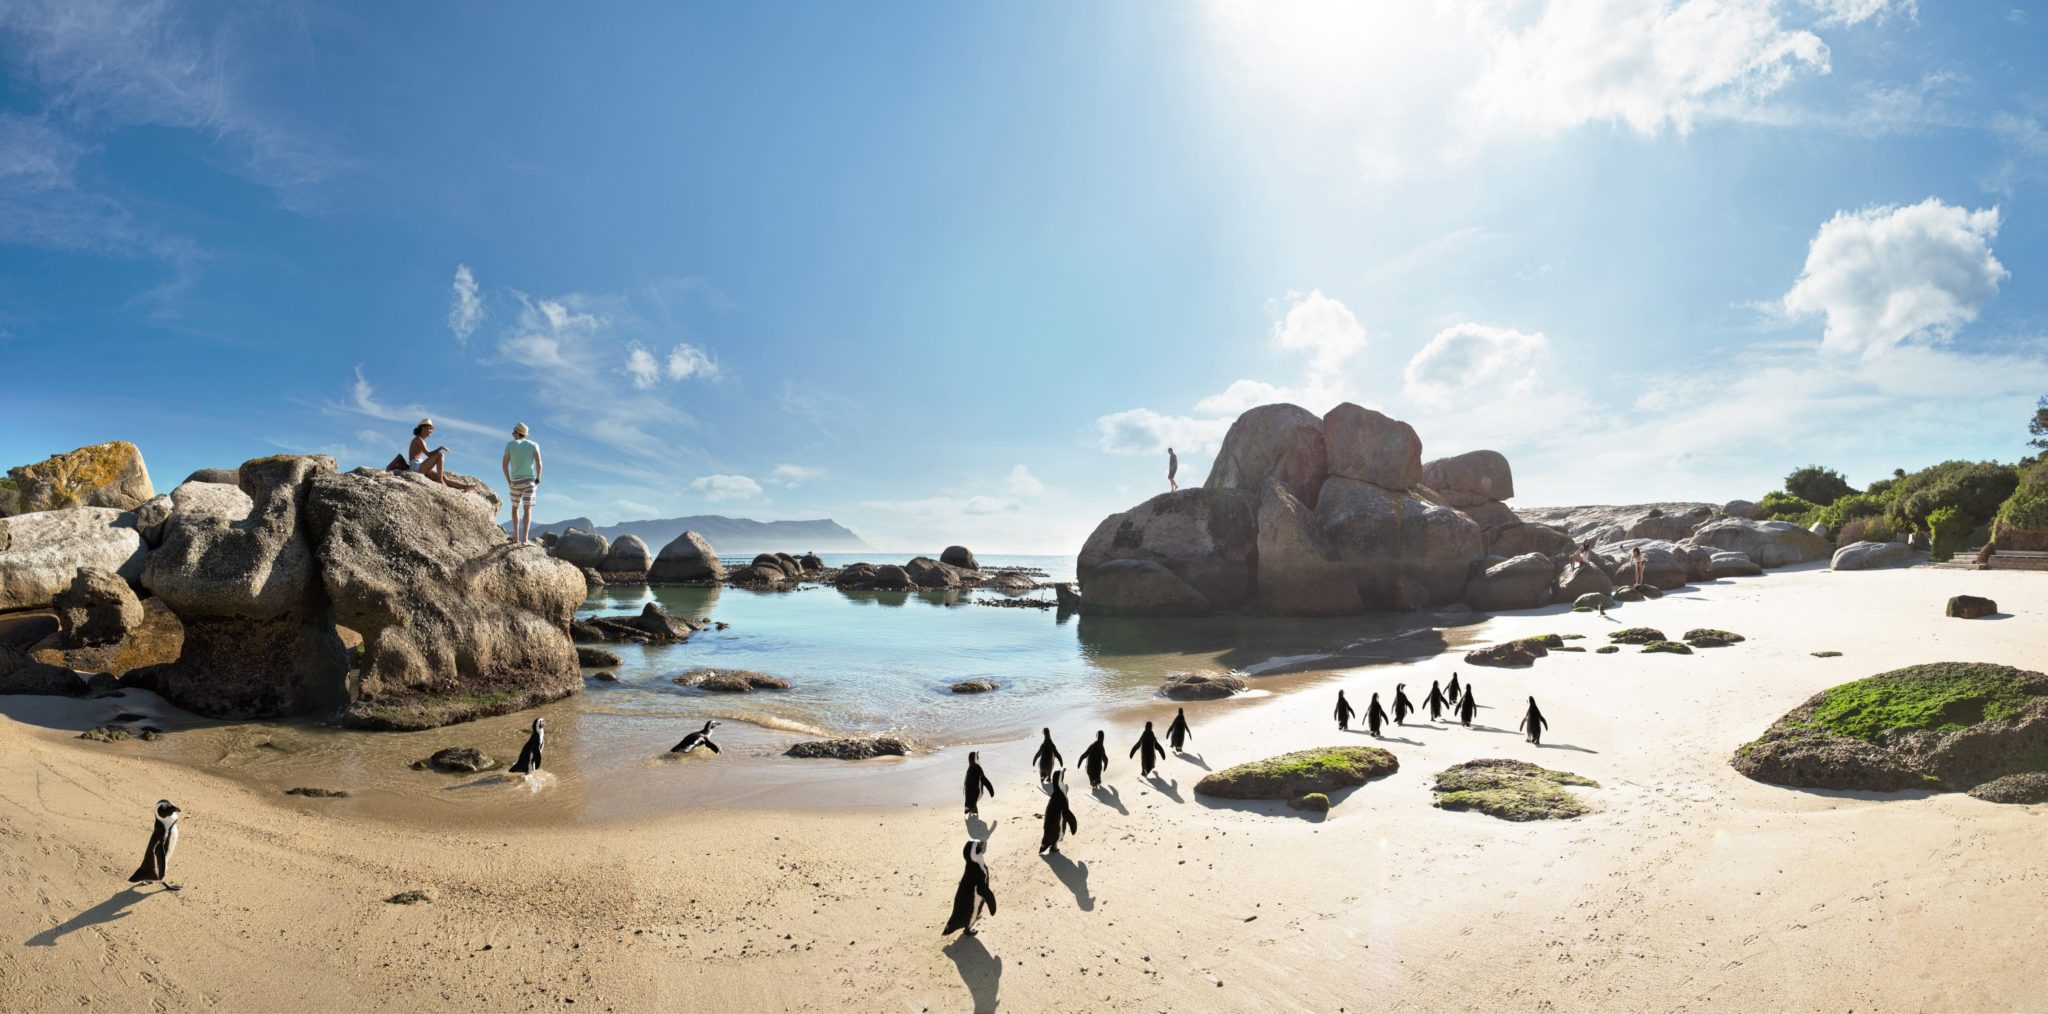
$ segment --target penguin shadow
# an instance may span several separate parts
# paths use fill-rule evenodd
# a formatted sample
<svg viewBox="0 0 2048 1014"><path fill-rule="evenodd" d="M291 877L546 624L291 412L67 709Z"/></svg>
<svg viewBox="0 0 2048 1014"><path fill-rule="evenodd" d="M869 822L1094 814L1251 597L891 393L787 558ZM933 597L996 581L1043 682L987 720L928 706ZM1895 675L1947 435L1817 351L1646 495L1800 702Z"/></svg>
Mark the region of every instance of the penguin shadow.
<svg viewBox="0 0 2048 1014"><path fill-rule="evenodd" d="M1176 756L1180 759L1196 766L1205 771L1213 770L1200 754L1183 751L1176 751Z"/></svg>
<svg viewBox="0 0 2048 1014"><path fill-rule="evenodd" d="M1555 743L1537 743L1539 749L1554 749L1598 755L1599 751L1571 744Z"/></svg>
<svg viewBox="0 0 2048 1014"><path fill-rule="evenodd" d="M1057 877L1074 895L1079 908L1084 911L1092 911L1096 902L1088 888L1088 867L1085 862L1077 863L1060 853L1054 852L1040 856Z"/></svg>
<svg viewBox="0 0 2048 1014"><path fill-rule="evenodd" d="M1119 793L1113 786L1103 785L1091 789L1091 795L1098 801L1114 809L1121 815L1129 815L1129 810L1121 801Z"/></svg>
<svg viewBox="0 0 2048 1014"><path fill-rule="evenodd" d="M500 786L521 787L536 793L554 781L553 776L544 771L527 774L516 774L508 772L491 773L469 781L446 786L442 791L453 791L490 788Z"/></svg>
<svg viewBox="0 0 2048 1014"><path fill-rule="evenodd" d="M162 892L144 892L138 887L131 886L123 889L99 904L74 916L65 922L35 935L25 941L25 946L38 947L52 947L61 938L78 930L111 922L127 916L129 907Z"/></svg>
<svg viewBox="0 0 2048 1014"><path fill-rule="evenodd" d="M964 934L943 948L943 952L955 964L956 969L973 1000L975 1014L990 1014L997 1009L1002 963L1001 958L991 955L977 936Z"/></svg>
<svg viewBox="0 0 2048 1014"><path fill-rule="evenodd" d="M1390 736L1381 737L1385 742L1419 746L1426 745L1421 740L1402 737Z"/></svg>
<svg viewBox="0 0 2048 1014"><path fill-rule="evenodd" d="M970 837L977 839L986 839L992 829L992 825L985 821L978 815L970 815L965 818L966 824Z"/></svg>
<svg viewBox="0 0 2048 1014"><path fill-rule="evenodd" d="M1496 734L1521 734L1519 730L1511 730L1475 723L1467 728L1473 731L1484 732Z"/></svg>
<svg viewBox="0 0 2048 1014"><path fill-rule="evenodd" d="M1178 790L1177 780L1169 780L1156 773L1144 778L1148 785L1176 803L1185 803L1184 799Z"/></svg>

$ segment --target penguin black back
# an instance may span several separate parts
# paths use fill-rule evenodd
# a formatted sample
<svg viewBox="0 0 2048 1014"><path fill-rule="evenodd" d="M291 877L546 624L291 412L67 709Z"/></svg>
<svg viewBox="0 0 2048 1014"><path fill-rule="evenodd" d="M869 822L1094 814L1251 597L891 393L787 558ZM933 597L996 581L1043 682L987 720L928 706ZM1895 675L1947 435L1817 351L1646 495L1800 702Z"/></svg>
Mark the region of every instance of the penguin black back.
<svg viewBox="0 0 2048 1014"><path fill-rule="evenodd" d="M510 770L514 773L526 774L538 771L542 765L545 718L535 718L532 723L530 736L523 747L514 765Z"/></svg>

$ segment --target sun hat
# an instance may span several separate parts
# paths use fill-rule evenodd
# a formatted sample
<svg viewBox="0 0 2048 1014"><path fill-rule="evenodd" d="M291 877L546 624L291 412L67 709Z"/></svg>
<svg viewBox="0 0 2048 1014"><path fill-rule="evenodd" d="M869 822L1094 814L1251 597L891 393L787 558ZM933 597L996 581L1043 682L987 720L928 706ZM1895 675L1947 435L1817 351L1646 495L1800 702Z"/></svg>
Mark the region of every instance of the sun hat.
<svg viewBox="0 0 2048 1014"><path fill-rule="evenodd" d="M416 426L427 426L429 427L434 425L433 421L429 418L423 418Z"/></svg>
<svg viewBox="0 0 2048 1014"><path fill-rule="evenodd" d="M517 422L511 431L515 438L522 438L528 435L528 427L522 422Z"/></svg>

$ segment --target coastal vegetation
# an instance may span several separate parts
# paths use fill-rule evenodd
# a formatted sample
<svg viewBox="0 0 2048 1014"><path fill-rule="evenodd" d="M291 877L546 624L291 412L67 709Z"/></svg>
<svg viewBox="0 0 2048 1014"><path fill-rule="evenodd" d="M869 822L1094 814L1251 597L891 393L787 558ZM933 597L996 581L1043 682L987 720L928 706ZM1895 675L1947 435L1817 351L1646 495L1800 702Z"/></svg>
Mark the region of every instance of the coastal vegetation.
<svg viewBox="0 0 2048 1014"><path fill-rule="evenodd" d="M1196 793L1223 798L1293 800L1311 793L1327 793L1364 784L1371 779L1396 772L1399 766L1395 756L1382 748L1343 745L1299 751L1238 765L1204 776L1195 786Z"/></svg>
<svg viewBox="0 0 2048 1014"><path fill-rule="evenodd" d="M1525 761L1505 759L1481 759L1454 765L1437 775L1433 789L1436 807L1449 810L1474 810L1496 818L1517 822L1578 817L1589 811L1589 806L1566 786L1599 788L1597 781L1572 773L1547 769Z"/></svg>

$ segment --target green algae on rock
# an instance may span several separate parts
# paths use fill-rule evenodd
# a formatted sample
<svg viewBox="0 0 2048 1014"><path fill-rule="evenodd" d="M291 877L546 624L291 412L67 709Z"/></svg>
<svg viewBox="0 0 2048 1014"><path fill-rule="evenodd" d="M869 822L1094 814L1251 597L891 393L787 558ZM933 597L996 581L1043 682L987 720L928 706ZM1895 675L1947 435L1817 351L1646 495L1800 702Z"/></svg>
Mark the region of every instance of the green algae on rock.
<svg viewBox="0 0 2048 1014"><path fill-rule="evenodd" d="M1505 759L1483 759L1457 764L1438 774L1433 789L1436 795L1434 806L1451 810L1474 810L1500 819L1518 822L1547 819L1567 819L1583 815L1591 808L1565 786L1599 787L1596 781L1572 773L1552 770L1524 761Z"/></svg>
<svg viewBox="0 0 2048 1014"><path fill-rule="evenodd" d="M1223 798L1293 800L1311 793L1326 793L1358 785L1398 770L1398 762L1392 753L1375 747L1343 746L1305 750L1238 765L1204 776L1195 786L1196 793Z"/></svg>

